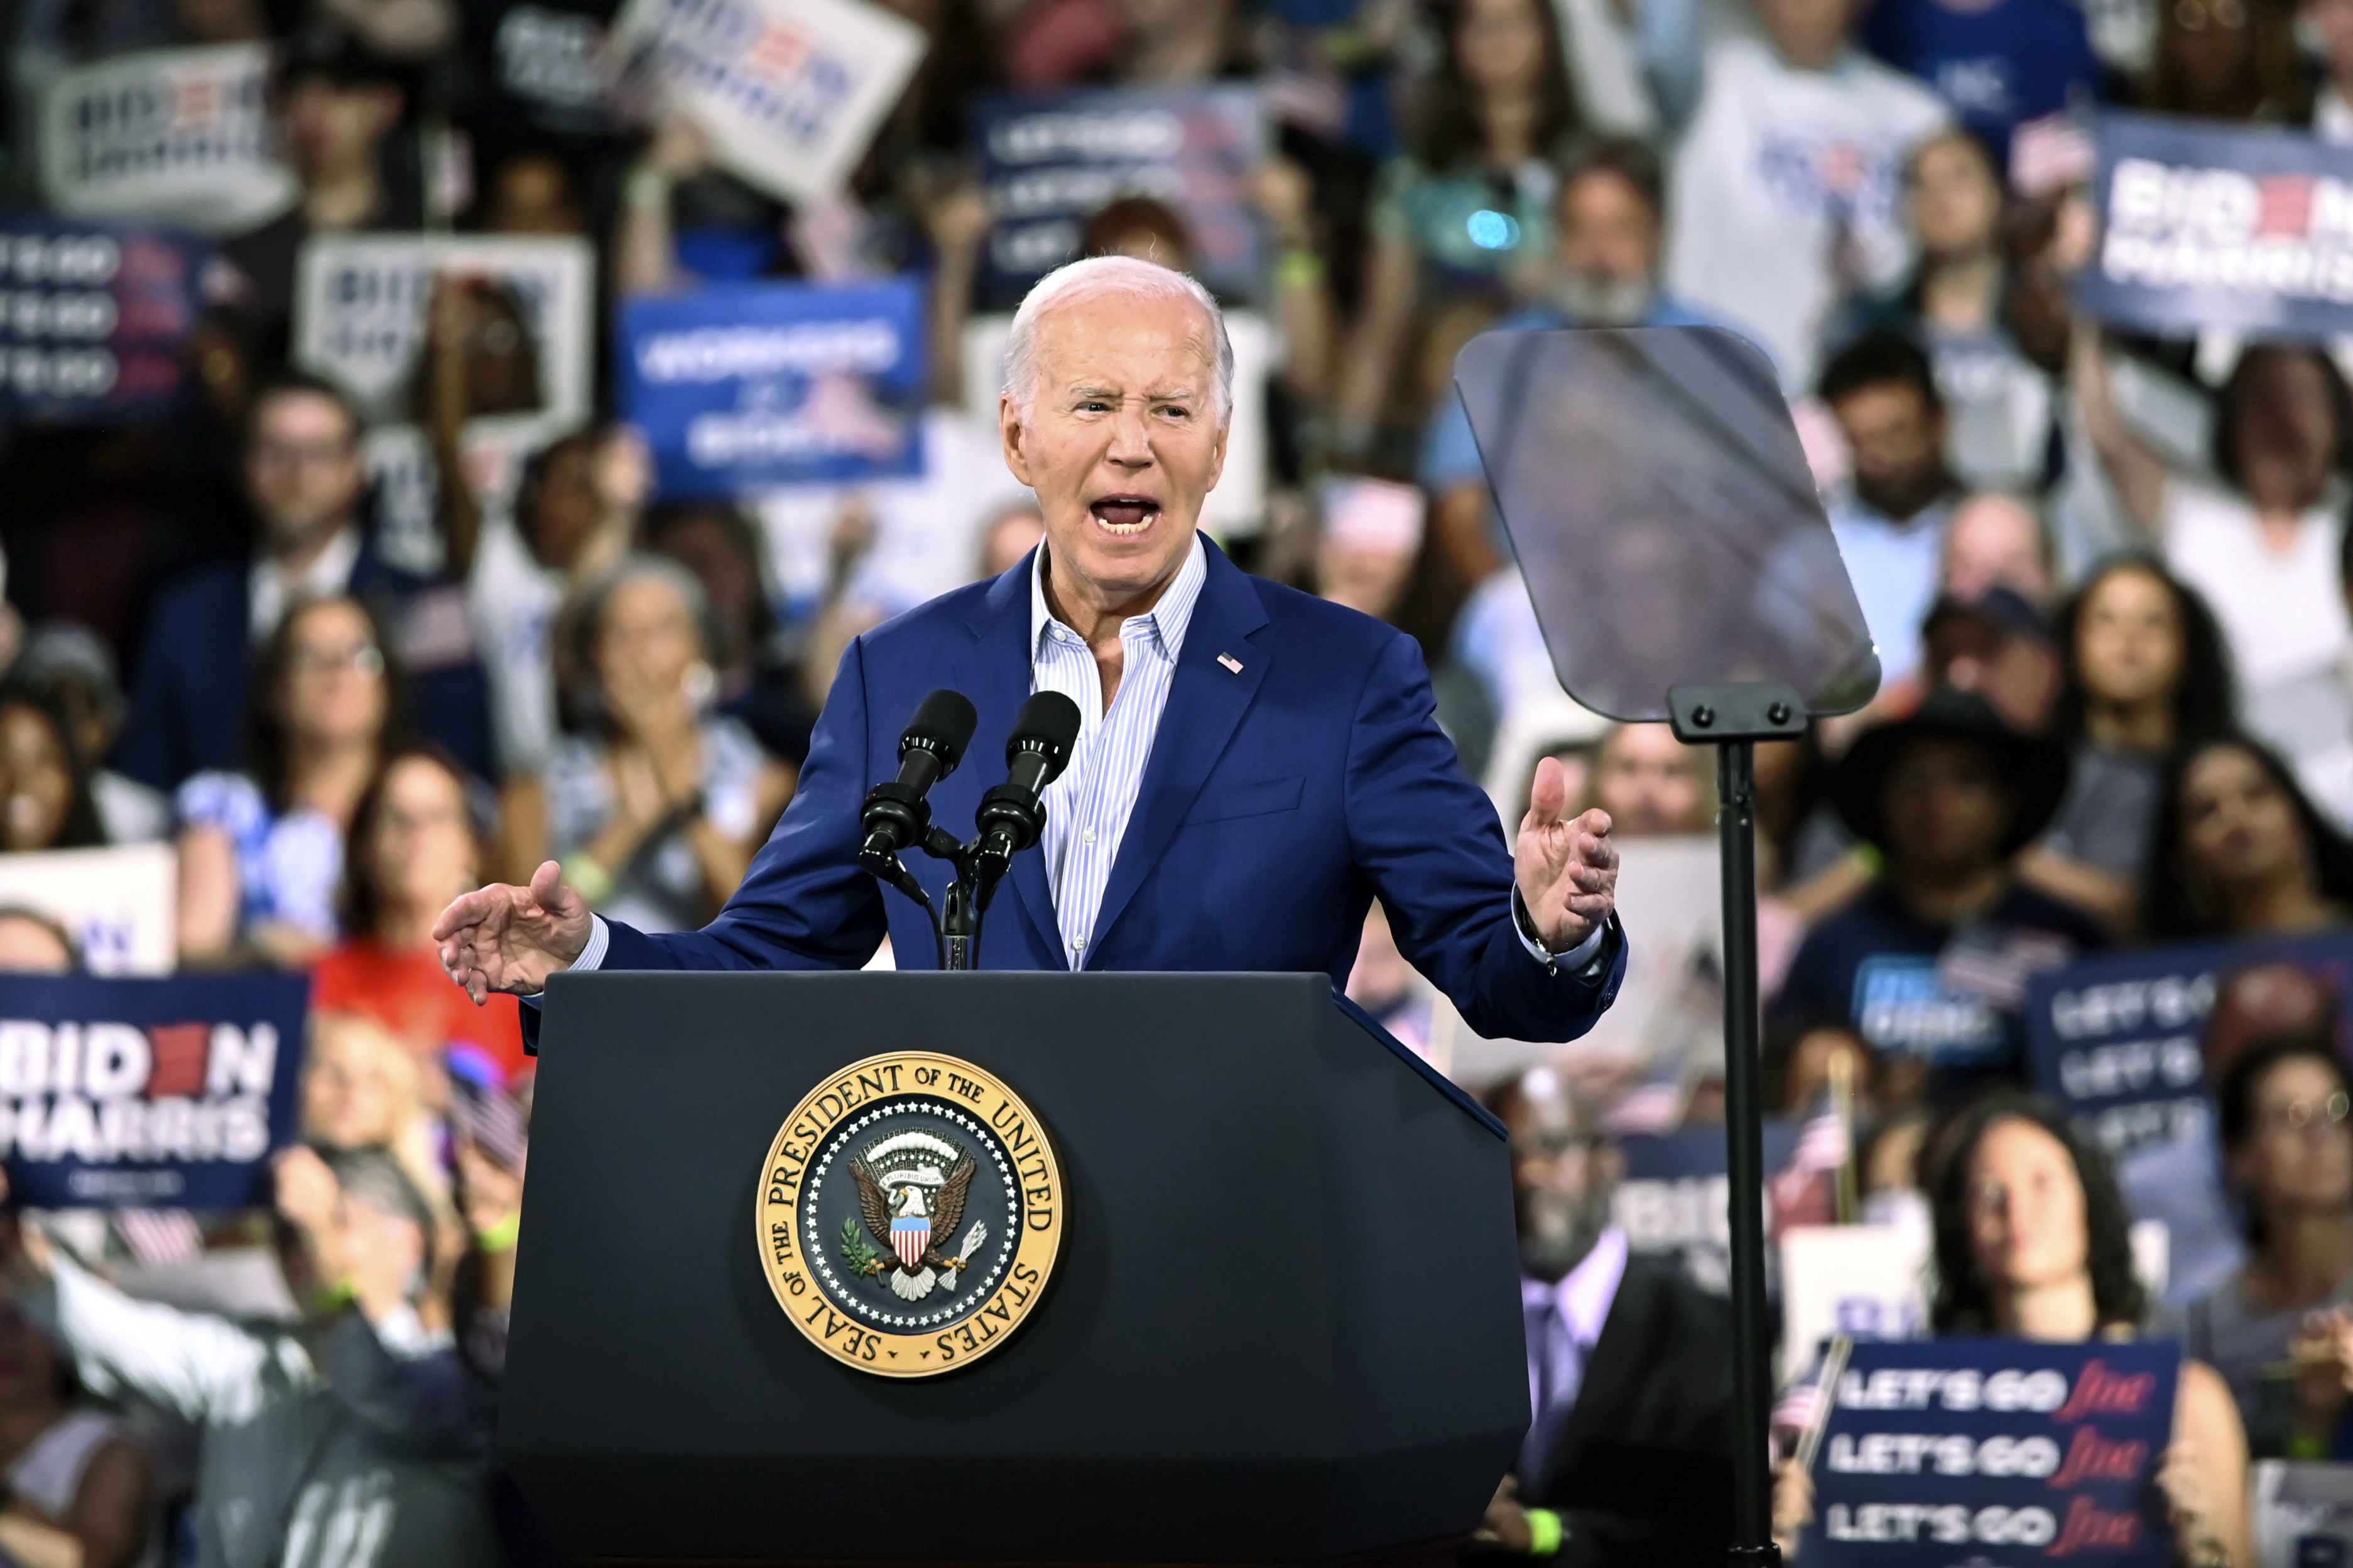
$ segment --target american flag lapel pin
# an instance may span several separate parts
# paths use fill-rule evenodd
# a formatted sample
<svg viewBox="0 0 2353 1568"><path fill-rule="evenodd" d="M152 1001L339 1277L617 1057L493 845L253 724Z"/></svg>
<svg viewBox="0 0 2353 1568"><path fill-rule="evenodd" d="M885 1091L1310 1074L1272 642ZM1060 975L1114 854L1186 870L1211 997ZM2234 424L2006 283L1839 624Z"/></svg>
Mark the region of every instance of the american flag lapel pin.
<svg viewBox="0 0 2353 1568"><path fill-rule="evenodd" d="M1221 652L1217 658L1217 662L1232 673L1240 674L1243 668L1242 664L1229 653Z"/></svg>

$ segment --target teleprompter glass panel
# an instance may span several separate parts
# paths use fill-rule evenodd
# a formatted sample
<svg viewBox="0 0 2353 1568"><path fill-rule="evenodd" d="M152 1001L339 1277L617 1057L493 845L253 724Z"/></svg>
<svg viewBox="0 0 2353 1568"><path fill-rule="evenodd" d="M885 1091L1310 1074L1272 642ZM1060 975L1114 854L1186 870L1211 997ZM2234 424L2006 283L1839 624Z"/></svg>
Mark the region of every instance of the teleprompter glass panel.
<svg viewBox="0 0 2353 1568"><path fill-rule="evenodd" d="M1879 684L1879 663L1778 385L1762 352L1732 332L1707 327L1488 332L1472 341L1456 359L1456 380L1486 472L1561 685L1582 704L1619 720L1664 720L1669 687L1775 679L1796 689L1817 715L1850 711L1869 700Z"/></svg>

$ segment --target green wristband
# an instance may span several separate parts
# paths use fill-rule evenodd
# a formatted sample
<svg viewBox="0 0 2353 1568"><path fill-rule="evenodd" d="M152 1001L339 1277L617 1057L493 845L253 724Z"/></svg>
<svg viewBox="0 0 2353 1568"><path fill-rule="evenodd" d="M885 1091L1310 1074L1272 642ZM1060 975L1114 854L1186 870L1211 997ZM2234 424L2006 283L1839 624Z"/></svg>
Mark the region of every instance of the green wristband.
<svg viewBox="0 0 2353 1568"><path fill-rule="evenodd" d="M518 1210L493 1225L478 1230L474 1236L478 1247L486 1253L496 1253L512 1248L517 1243L520 1227L520 1215Z"/></svg>
<svg viewBox="0 0 2353 1568"><path fill-rule="evenodd" d="M563 858L560 866L563 879L579 894L585 903L593 908L601 905L613 890L613 878L607 869L584 850L577 850Z"/></svg>
<svg viewBox="0 0 2353 1568"><path fill-rule="evenodd" d="M1551 1557L1558 1552L1565 1536L1564 1525L1560 1515L1552 1510L1530 1509L1525 1511L1532 1533L1528 1554L1536 1557Z"/></svg>

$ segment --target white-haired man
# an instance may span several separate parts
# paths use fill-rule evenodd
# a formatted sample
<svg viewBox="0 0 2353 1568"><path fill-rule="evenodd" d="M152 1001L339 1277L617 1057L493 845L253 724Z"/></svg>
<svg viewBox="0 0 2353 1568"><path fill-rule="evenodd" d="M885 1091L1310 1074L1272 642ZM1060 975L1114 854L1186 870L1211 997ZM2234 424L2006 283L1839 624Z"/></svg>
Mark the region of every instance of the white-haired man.
<svg viewBox="0 0 2353 1568"><path fill-rule="evenodd" d="M1066 770L1050 789L1040 852L1019 856L981 943L980 965L994 969L1324 971L1344 984L1371 898L1380 897L1402 950L1484 1034L1554 1041L1581 1034L1614 995L1625 951L1613 912L1617 859L1602 813L1564 819L1564 777L1548 763L1511 854L1486 798L1461 778L1414 643L1374 619L1244 574L1195 529L1226 453L1233 360L1215 301L1188 277L1130 258L1074 262L1039 282L1016 314L999 419L1007 464L1039 497L1046 540L1010 572L938 598L860 637L844 655L794 802L728 907L701 932L651 936L593 916L551 861L524 887L491 886L456 900L436 928L446 968L479 998L492 989L532 994L557 970L860 967L889 931L902 956L933 950L923 911L859 868L860 805L871 785L896 776L899 726L933 688L962 689L980 715L976 756L992 752L1029 694L1053 689L1075 700L1084 723ZM965 823L993 777L974 765L933 789L935 818ZM935 901L948 871L927 866Z"/></svg>

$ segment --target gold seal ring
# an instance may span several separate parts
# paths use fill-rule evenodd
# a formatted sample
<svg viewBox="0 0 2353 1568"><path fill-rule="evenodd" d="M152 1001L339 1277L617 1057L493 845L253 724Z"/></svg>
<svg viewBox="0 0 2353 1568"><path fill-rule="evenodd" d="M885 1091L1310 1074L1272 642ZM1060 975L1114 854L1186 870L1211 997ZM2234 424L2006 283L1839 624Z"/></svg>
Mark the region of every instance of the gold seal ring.
<svg viewBox="0 0 2353 1568"><path fill-rule="evenodd" d="M754 1208L760 1264L781 1310L813 1346L850 1367L884 1377L922 1378L962 1368L1005 1343L1032 1315L1052 1274L1061 1238L1065 1203L1060 1166L1041 1119L1000 1080L969 1061L927 1050L880 1054L849 1065L813 1089L786 1117L768 1152Z"/></svg>

